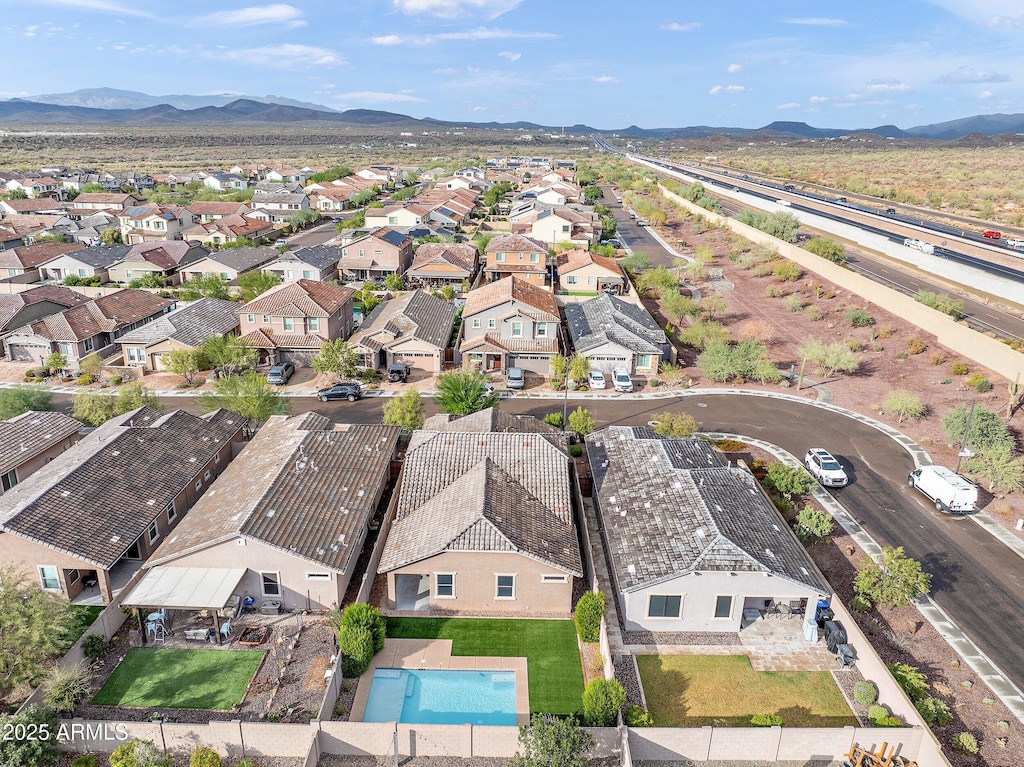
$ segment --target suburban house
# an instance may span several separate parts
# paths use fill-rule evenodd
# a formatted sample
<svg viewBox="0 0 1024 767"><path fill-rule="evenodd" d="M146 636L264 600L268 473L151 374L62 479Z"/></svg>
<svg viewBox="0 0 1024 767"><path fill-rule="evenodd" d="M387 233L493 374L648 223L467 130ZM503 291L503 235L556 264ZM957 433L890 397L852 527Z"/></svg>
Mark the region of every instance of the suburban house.
<svg viewBox="0 0 1024 767"><path fill-rule="evenodd" d="M144 407L112 418L0 497L0 558L26 571L43 589L73 600L85 589L96 589L104 604L109 602L231 461L235 445L242 437L242 418L222 409L200 418L180 410L164 414Z"/></svg>
<svg viewBox="0 0 1024 767"><path fill-rule="evenodd" d="M188 210L196 217L199 223L208 223L225 217L234 215L243 216L251 210L246 203L223 201L195 201L188 206Z"/></svg>
<svg viewBox="0 0 1024 767"><path fill-rule="evenodd" d="M425 223L429 220L430 209L415 202L402 205L393 205L382 208L367 208L365 212L365 227L370 228L375 228L388 226L397 227L413 226Z"/></svg>
<svg viewBox="0 0 1024 767"><path fill-rule="evenodd" d="M7 492L76 443L84 436L83 425L74 418L54 411L27 411L19 415L0 422L0 495Z"/></svg>
<svg viewBox="0 0 1024 767"><path fill-rule="evenodd" d="M205 223L197 222L183 232L183 238L191 241L195 241L205 245L218 246L244 239L252 241L256 241L273 233L274 225L268 221L253 217L250 212L245 215L233 214L217 218Z"/></svg>
<svg viewBox="0 0 1024 767"><path fill-rule="evenodd" d="M619 367L627 368L631 373L651 375L656 373L662 360L674 362L674 350L665 333L644 307L603 292L599 295L581 303L567 304L564 309L568 331L575 351L589 358L592 367L608 372Z"/></svg>
<svg viewBox="0 0 1024 767"><path fill-rule="evenodd" d="M88 302L90 298L67 287L44 285L30 288L19 293L6 294L0 295L0 339L6 338L14 330L34 321L59 312L76 305Z"/></svg>
<svg viewBox="0 0 1024 767"><path fill-rule="evenodd" d="M67 369L76 370L83 358L95 352L102 356L107 355L121 336L164 315L174 308L175 302L146 291L126 289L94 299L32 322L13 331L4 341L7 360L26 362L41 362L57 351L67 359Z"/></svg>
<svg viewBox="0 0 1024 767"><path fill-rule="evenodd" d="M7 181L6 188L8 192L24 192L29 198L52 197L63 199L63 188L55 179L48 177L40 177L36 178L15 178Z"/></svg>
<svg viewBox="0 0 1024 767"><path fill-rule="evenodd" d="M350 242L341 248L341 257L338 264L339 272L348 279L359 280L382 280L392 274L403 275L413 263L413 239L388 227L383 227Z"/></svg>
<svg viewBox="0 0 1024 767"><path fill-rule="evenodd" d="M29 214L63 215L65 211L63 206L53 198L38 198L0 200L0 215L7 216Z"/></svg>
<svg viewBox="0 0 1024 767"><path fill-rule="evenodd" d="M108 276L110 266L122 260L133 246L122 244L93 246L66 253L50 260L40 266L41 279L59 281L72 277L87 279L98 276L103 283L110 281Z"/></svg>
<svg viewBox="0 0 1024 767"><path fill-rule="evenodd" d="M339 275L338 264L341 258L341 249L337 246L321 244L278 254L276 258L260 267L261 271L273 274L283 282L292 282L298 280L309 280L321 282L337 279Z"/></svg>
<svg viewBox="0 0 1024 767"><path fill-rule="evenodd" d="M72 202L72 210L83 215L102 210L122 211L128 208L142 206L145 202L145 198L135 194L119 193L81 193Z"/></svg>
<svg viewBox="0 0 1024 767"><path fill-rule="evenodd" d="M547 246L541 242L521 235L509 234L494 236L487 244L485 250L486 263L483 270L487 280L494 281L514 275L534 285L544 287L548 278L547 255Z"/></svg>
<svg viewBox="0 0 1024 767"><path fill-rule="evenodd" d="M255 194L250 203L252 210L251 217L262 219L274 224L282 224L287 223L288 219L302 211L307 211L311 209L309 199L305 193L301 192L274 192Z"/></svg>
<svg viewBox="0 0 1024 767"><path fill-rule="evenodd" d="M53 242L46 242L6 249L0 252L0 277L12 277L28 273L35 274L38 267L66 253L80 250L85 247L79 243Z"/></svg>
<svg viewBox="0 0 1024 767"><path fill-rule="evenodd" d="M510 276L496 282L486 283L468 294L463 309L461 331L461 341L458 346L464 365L487 371L518 367L528 372L545 375L550 373L550 358L561 353L561 335L559 311L555 297L550 291L514 276Z"/></svg>
<svg viewBox="0 0 1024 767"><path fill-rule="evenodd" d="M479 258L476 247L467 243L440 243L428 242L422 244L416 249L412 263L405 275L407 282L419 287L430 289L439 289L448 284L457 287L467 280L471 282L476 273Z"/></svg>
<svg viewBox="0 0 1024 767"><path fill-rule="evenodd" d="M390 484L401 429L397 426L340 424L333 427L328 418L312 412L300 415L271 417L147 562L148 573L138 588L145 588L145 579L161 576L161 571L184 572L186 568L229 568L244 570L234 590L261 600L278 601L284 610L329 610L342 604L371 523Z"/></svg>
<svg viewBox="0 0 1024 767"><path fill-rule="evenodd" d="M248 272L259 270L266 265L278 259L280 254L273 248L266 246L252 246L248 247L230 248L212 252L180 268L181 281L216 275L230 282L236 281L239 276Z"/></svg>
<svg viewBox="0 0 1024 767"><path fill-rule="evenodd" d="M181 240L183 231L194 224L195 217L188 209L178 205L168 204L150 204L145 206L130 207L122 210L118 216L120 224L122 242L131 245L155 241Z"/></svg>
<svg viewBox="0 0 1024 767"><path fill-rule="evenodd" d="M479 413L447 423L438 431L418 430L413 433L384 528L388 532L377 572L387 578L384 610L445 615L516 615L566 617L572 612L574 579L584 576L576 523L582 504L576 495L573 464L562 434L521 426L528 419L499 419L487 429L487 414Z"/></svg>
<svg viewBox="0 0 1024 767"><path fill-rule="evenodd" d="M600 230L599 222L595 221L593 214L584 214L567 207L556 208L536 208L532 215L522 216L519 223L514 224L513 231L522 233L534 239L549 243L570 242L586 250L595 238L595 232Z"/></svg>
<svg viewBox="0 0 1024 767"><path fill-rule="evenodd" d="M121 336L118 342L122 351L125 365L136 367L151 371L168 370L169 354L175 350L197 349L208 339L215 336L237 335L240 327L239 313L240 305L235 301L203 298L183 306Z"/></svg>
<svg viewBox="0 0 1024 767"><path fill-rule="evenodd" d="M736 633L773 608L811 622L818 599L830 596L832 589L748 469L726 466L708 442L661 438L648 427L611 426L587 436L586 445L595 483L593 496L611 569L612 583L625 631Z"/></svg>
<svg viewBox="0 0 1024 767"><path fill-rule="evenodd" d="M628 292L629 282L617 262L613 259L598 255L586 250L575 249L558 254L557 259L558 289L564 293L598 293L608 291L618 294Z"/></svg>
<svg viewBox="0 0 1024 767"><path fill-rule="evenodd" d="M100 245L104 232L111 230L119 231L119 222L116 216L108 212L97 212L90 215L84 216L75 223L76 228L66 231L64 236L69 236L75 241L89 246Z"/></svg>
<svg viewBox="0 0 1024 767"><path fill-rule="evenodd" d="M166 284L176 285L180 283L179 269L184 266L204 257L209 253L209 249L181 240L160 242L149 242L132 246L121 261L111 264L108 270L109 281L127 284L134 280L154 275L164 280Z"/></svg>
<svg viewBox="0 0 1024 767"><path fill-rule="evenodd" d="M208 188L220 191L240 191L248 188L248 180L239 175L220 171L215 171L206 174L203 180L203 184Z"/></svg>
<svg viewBox="0 0 1024 767"><path fill-rule="evenodd" d="M240 308L240 334L244 343L260 350L261 357L272 364L289 360L297 365L308 365L311 358L317 354L323 342L349 338L353 329L353 289L304 279L272 288Z"/></svg>
<svg viewBox="0 0 1024 767"><path fill-rule="evenodd" d="M455 309L452 304L423 291L415 290L381 302L363 321L350 340L350 347L362 355L364 366L373 369L389 366L394 363L406 363L412 368L430 373L440 373L443 368L454 325Z"/></svg>

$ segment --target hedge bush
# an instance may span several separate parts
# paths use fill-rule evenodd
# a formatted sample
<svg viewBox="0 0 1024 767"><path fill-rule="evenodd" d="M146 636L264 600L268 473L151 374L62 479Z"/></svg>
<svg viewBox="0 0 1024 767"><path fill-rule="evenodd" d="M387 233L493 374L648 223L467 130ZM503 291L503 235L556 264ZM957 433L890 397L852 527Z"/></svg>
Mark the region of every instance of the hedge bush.
<svg viewBox="0 0 1024 767"><path fill-rule="evenodd" d="M623 687L617 680L594 679L585 688L582 698L584 719L587 725L593 727L610 727L616 725L616 716L625 703L626 697Z"/></svg>
<svg viewBox="0 0 1024 767"><path fill-rule="evenodd" d="M892 715L888 715L874 721L873 724L877 727L904 727L905 723L898 717Z"/></svg>
<svg viewBox="0 0 1024 767"><path fill-rule="evenodd" d="M191 754L189 760L189 767L221 767L222 760L220 756L214 749L204 746L199 746Z"/></svg>
<svg viewBox="0 0 1024 767"><path fill-rule="evenodd" d="M579 600L576 605L574 619L577 633L581 641L588 642L598 642L600 638L600 625L605 609L605 598L602 592L587 591Z"/></svg>
<svg viewBox="0 0 1024 767"><path fill-rule="evenodd" d="M783 726L783 721L781 717L775 714L765 713L767 714L756 714L751 717L750 722L751 726L757 727Z"/></svg>
<svg viewBox="0 0 1024 767"><path fill-rule="evenodd" d="M874 319L867 311L858 308L850 310L846 315L846 320L852 327L867 327L874 324Z"/></svg>
<svg viewBox="0 0 1024 767"><path fill-rule="evenodd" d="M876 686L871 681L860 681L854 684L853 695L856 701L861 704L869 707L877 701L878 691Z"/></svg>
<svg viewBox="0 0 1024 767"><path fill-rule="evenodd" d="M374 639L372 631L365 626L357 625L345 628L339 635L339 651L342 656L341 668L343 676L349 678L356 678L366 671L374 654Z"/></svg>
<svg viewBox="0 0 1024 767"><path fill-rule="evenodd" d="M98 757L92 754L87 754L76 757L71 763L71 767L98 767Z"/></svg>
<svg viewBox="0 0 1024 767"><path fill-rule="evenodd" d="M173 757L158 750L152 741L136 738L126 742L113 751L109 759L110 767L173 767Z"/></svg>
<svg viewBox="0 0 1024 767"><path fill-rule="evenodd" d="M881 705L873 705L869 707L868 716L869 721L873 724L879 720L883 719L891 714L886 707Z"/></svg>
<svg viewBox="0 0 1024 767"><path fill-rule="evenodd" d="M626 725L630 727L654 727L654 722L653 717L643 707L634 704L628 707L624 713L624 720Z"/></svg>
<svg viewBox="0 0 1024 767"><path fill-rule="evenodd" d="M60 713L70 713L78 703L84 700L91 693L92 672L82 664L75 664L65 667L55 666L51 669L43 683L45 698L48 707Z"/></svg>
<svg viewBox="0 0 1024 767"><path fill-rule="evenodd" d="M348 629L358 627L366 628L372 634L372 650L374 654L382 650L384 646L386 635L386 622L377 608L365 603L351 603L342 613L339 622L339 637Z"/></svg>
<svg viewBox="0 0 1024 767"><path fill-rule="evenodd" d="M86 657L93 661L97 660L104 655L109 645L109 641L103 635L92 633L86 635L82 641L82 650Z"/></svg>
<svg viewBox="0 0 1024 767"><path fill-rule="evenodd" d="M917 667L899 662L886 665L894 678L911 700L916 703L926 697L926 692L929 687L925 676Z"/></svg>
<svg viewBox="0 0 1024 767"><path fill-rule="evenodd" d="M950 723L953 717L948 705L943 700L929 696L917 702L915 706L928 726L942 726Z"/></svg>

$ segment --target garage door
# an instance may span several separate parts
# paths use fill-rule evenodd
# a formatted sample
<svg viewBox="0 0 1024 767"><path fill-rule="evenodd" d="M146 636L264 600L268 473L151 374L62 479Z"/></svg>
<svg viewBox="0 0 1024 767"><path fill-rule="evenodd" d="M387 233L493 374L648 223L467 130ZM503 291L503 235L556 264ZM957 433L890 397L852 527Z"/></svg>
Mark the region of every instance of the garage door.
<svg viewBox="0 0 1024 767"><path fill-rule="evenodd" d="M297 367L308 367L313 356L317 354L316 350L282 350L278 350L278 358L280 362L291 362Z"/></svg>
<svg viewBox="0 0 1024 767"><path fill-rule="evenodd" d="M393 360L397 363L404 363L408 365L412 368L432 373L438 372L439 368L436 354L430 353L410 353L396 353Z"/></svg>
<svg viewBox="0 0 1024 767"><path fill-rule="evenodd" d="M39 345L27 344L11 344L9 347L10 360L16 362L29 362L38 364L41 358L45 359L50 356L51 352L49 347Z"/></svg>
<svg viewBox="0 0 1024 767"><path fill-rule="evenodd" d="M550 371L549 364L549 357L546 355L537 355L520 354L509 357L509 367L518 367L528 373L539 375L549 375Z"/></svg>
<svg viewBox="0 0 1024 767"><path fill-rule="evenodd" d="M588 356L591 368L602 370L610 370L616 367L622 367L631 368L631 360L625 357L610 355L596 355L594 356Z"/></svg>

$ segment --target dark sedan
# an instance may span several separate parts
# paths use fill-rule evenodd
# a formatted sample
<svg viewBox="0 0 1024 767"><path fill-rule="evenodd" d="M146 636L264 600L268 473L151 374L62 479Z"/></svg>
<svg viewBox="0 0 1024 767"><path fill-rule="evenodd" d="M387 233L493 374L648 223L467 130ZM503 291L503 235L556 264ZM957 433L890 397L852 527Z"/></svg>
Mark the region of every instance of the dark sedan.
<svg viewBox="0 0 1024 767"><path fill-rule="evenodd" d="M362 394L361 384L354 382L345 382L336 384L318 391L316 396L322 403L331 400L346 399L351 402L361 398Z"/></svg>

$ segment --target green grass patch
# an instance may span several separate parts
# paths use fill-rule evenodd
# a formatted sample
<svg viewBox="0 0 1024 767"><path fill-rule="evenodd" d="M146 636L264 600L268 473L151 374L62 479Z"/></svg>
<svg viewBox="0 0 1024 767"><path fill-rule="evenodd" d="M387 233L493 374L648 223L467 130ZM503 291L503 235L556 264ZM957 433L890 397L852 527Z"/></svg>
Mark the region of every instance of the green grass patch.
<svg viewBox="0 0 1024 767"><path fill-rule="evenodd" d="M583 677L573 621L540 620L411 618L387 618L387 637L399 638L451 639L453 656L527 657L531 713L566 715L580 711L583 688Z"/></svg>
<svg viewBox="0 0 1024 767"><path fill-rule="evenodd" d="M650 713L658 727L747 726L754 714L778 714L785 727L830 727L857 726L855 718L828 671L789 672L754 672L747 656L646 656L636 657Z"/></svg>
<svg viewBox="0 0 1024 767"><path fill-rule="evenodd" d="M98 705L155 708L185 708L215 710L228 710L242 699L264 653L256 651L203 650L160 648L132 648L92 701Z"/></svg>
<svg viewBox="0 0 1024 767"><path fill-rule="evenodd" d="M568 291L561 293L564 295L572 296L591 297L595 297L599 295L599 292L581 291Z"/></svg>
<svg viewBox="0 0 1024 767"><path fill-rule="evenodd" d="M70 649L94 622L104 608L100 606L70 605L71 611L71 618L67 626L67 634L65 638L66 648Z"/></svg>

